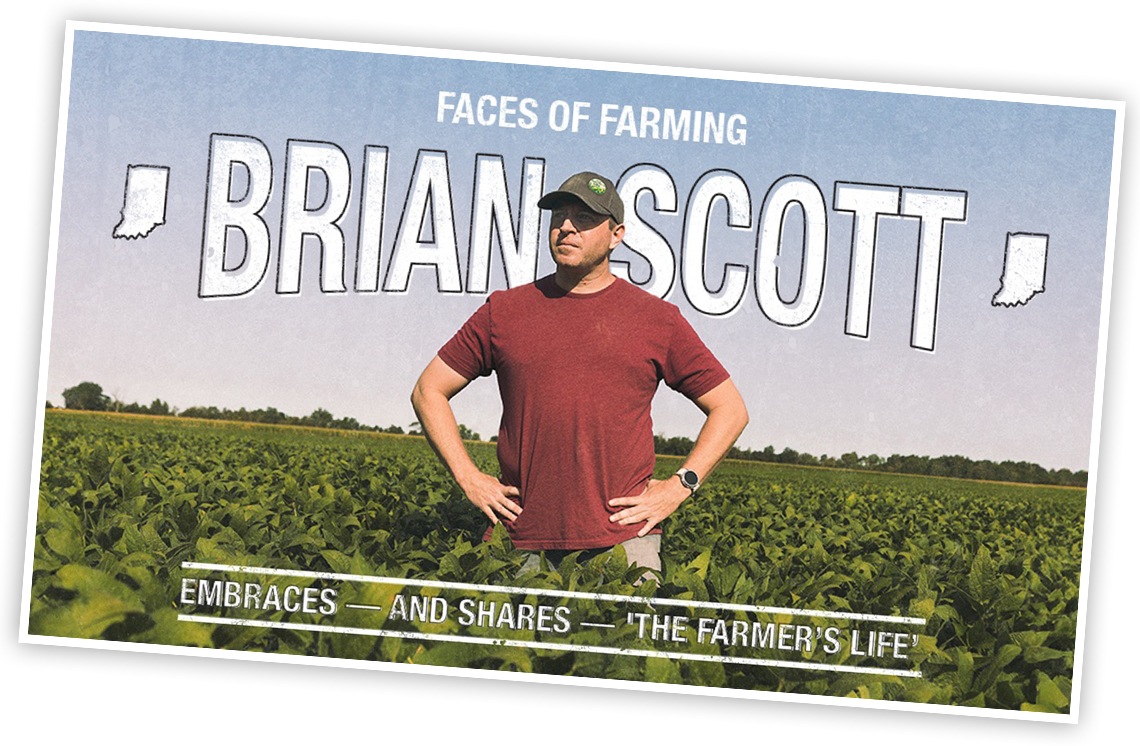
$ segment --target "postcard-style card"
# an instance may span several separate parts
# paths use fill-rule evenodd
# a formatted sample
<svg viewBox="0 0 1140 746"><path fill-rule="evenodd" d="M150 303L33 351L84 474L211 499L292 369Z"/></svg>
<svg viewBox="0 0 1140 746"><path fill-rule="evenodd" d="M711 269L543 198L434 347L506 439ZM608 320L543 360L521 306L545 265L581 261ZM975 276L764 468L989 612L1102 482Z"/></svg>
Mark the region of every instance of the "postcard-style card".
<svg viewBox="0 0 1140 746"><path fill-rule="evenodd" d="M247 657L600 685L1074 721L1079 700L1087 538L1093 503L1123 110L1122 103L879 85L74 23L68 27L52 235L21 638L25 642Z"/></svg>

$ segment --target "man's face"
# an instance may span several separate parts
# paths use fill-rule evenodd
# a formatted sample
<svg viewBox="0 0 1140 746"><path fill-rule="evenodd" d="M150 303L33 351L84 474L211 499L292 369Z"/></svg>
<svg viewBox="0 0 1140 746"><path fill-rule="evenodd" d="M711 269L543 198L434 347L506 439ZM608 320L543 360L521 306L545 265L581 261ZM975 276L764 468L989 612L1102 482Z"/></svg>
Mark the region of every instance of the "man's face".
<svg viewBox="0 0 1140 746"><path fill-rule="evenodd" d="M553 258L560 267L589 270L605 262L609 254L621 241L624 234L624 226L612 224L609 216L595 213L582 202L575 199L567 199L551 207L550 245Z"/></svg>

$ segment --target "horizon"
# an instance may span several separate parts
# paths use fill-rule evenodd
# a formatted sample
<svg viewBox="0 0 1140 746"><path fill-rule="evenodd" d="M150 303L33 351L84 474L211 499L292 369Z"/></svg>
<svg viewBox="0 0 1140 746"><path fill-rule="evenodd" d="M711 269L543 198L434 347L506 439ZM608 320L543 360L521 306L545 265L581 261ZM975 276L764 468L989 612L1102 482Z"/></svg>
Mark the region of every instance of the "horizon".
<svg viewBox="0 0 1140 746"><path fill-rule="evenodd" d="M151 404L158 400L171 408L170 414L156 414L148 412L123 412L118 409L103 410L75 408L58 405L46 398L44 409L120 415L223 422L239 422L256 425L311 428L315 430L337 430L345 432L371 432L379 434L424 437L421 432L411 432L410 427L421 426L417 421L407 424L391 423L387 425L365 423L350 414L339 414L321 406L306 414L296 415L272 406L252 408L242 406L237 409L223 408L207 404L196 404L185 407L177 407L161 397L153 397ZM973 463L989 462L995 464L1026 464L1039 467L1050 473L1057 473L1067 470L1073 475L1088 474L1087 469L1075 470L1064 467L1052 467L1036 462L989 458L976 458L953 453L929 454L896 452L888 454L873 452L861 453L854 449L842 449L834 455L828 452L814 453L785 444L780 449L772 442L760 448L741 448L738 443L731 449L759 455L771 447L777 457L787 449L794 450L799 456L838 460L844 453L853 452L860 458L877 456L885 460L897 456L903 458L911 457L934 460L945 458L963 458ZM356 420L358 428L312 425L295 422L262 422L254 420L236 420L229 418L213 418L185 416L184 412L197 408L203 409L214 408L220 412L239 413L265 412L272 409L284 417L300 420L322 410L329 413L334 422L342 420ZM497 429L485 438L481 436L486 431L471 427L462 421L457 424L482 437L463 440L493 445L498 435ZM752 461L809 467L849 469L852 467L770 461L766 459L743 459L726 456L724 460ZM681 438L692 441L688 436L667 434L656 430L653 438L666 440ZM113 398L111 403L121 406L150 407L141 401L130 402ZM400 433L384 432L384 428L401 427ZM683 458L677 454L656 453L657 456ZM856 467L857 471L880 471L870 467ZM882 471L884 473L914 473ZM99 383L92 381L83 381L82 383ZM970 477L946 477L968 479Z"/></svg>

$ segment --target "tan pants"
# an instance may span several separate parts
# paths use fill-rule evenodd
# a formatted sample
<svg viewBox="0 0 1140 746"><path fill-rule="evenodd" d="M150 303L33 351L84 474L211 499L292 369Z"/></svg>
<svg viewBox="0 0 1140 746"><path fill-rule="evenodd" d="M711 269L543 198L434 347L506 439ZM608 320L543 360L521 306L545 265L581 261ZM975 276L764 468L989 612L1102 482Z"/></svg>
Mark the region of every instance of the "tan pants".
<svg viewBox="0 0 1140 746"><path fill-rule="evenodd" d="M652 534L644 537L635 537L620 544L625 550L629 564L647 568L660 574L661 570L660 548L661 534ZM536 551L526 551L526 560L518 573L522 574L539 569L542 552ZM568 555L578 550L544 550L549 565L557 565ZM578 560L584 561L609 551L611 548L583 550Z"/></svg>

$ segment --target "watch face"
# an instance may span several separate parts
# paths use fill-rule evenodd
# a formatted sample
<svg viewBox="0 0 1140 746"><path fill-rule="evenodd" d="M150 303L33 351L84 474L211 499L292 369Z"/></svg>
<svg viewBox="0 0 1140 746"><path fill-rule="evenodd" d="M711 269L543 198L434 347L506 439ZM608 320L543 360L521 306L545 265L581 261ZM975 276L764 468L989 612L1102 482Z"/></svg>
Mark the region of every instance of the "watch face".
<svg viewBox="0 0 1140 746"><path fill-rule="evenodd" d="M696 474L696 473L690 470L686 470L680 474L683 485L691 489L695 489L699 484L699 479Z"/></svg>

